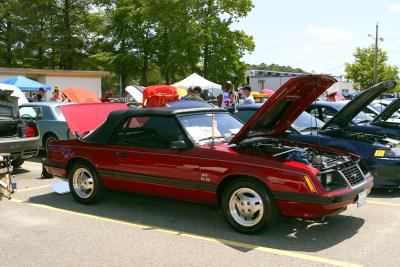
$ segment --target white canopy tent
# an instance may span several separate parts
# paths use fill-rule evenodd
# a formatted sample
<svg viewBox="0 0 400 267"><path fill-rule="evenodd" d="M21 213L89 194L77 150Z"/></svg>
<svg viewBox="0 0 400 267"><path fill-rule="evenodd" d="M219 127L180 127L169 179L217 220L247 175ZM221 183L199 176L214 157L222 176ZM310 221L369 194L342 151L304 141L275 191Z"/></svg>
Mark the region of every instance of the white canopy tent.
<svg viewBox="0 0 400 267"><path fill-rule="evenodd" d="M18 97L18 105L20 105L28 103L28 101L26 97L22 91L17 87L14 85L7 84L1 83L0 84L0 90L9 90L14 92L10 95L13 96Z"/></svg>
<svg viewBox="0 0 400 267"><path fill-rule="evenodd" d="M208 80L201 76L196 73L192 74L186 78L172 85L173 86L177 88L183 88L188 89L191 85L192 87L196 86L200 86L202 90L206 90L219 89L221 90L221 85L218 84Z"/></svg>

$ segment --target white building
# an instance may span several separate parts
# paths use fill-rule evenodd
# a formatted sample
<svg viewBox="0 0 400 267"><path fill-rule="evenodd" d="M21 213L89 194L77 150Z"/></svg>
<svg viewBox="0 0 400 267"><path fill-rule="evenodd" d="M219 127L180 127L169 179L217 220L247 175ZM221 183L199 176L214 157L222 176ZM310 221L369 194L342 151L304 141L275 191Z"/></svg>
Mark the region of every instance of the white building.
<svg viewBox="0 0 400 267"><path fill-rule="evenodd" d="M259 91L262 89L267 88L275 91L279 88L285 83L292 78L304 75L304 73L282 72L278 71L264 70L246 70L247 85L248 83L254 91ZM340 92L345 95L352 93L357 91L353 89L353 82L350 80L344 80L342 76L335 76L334 78L338 80L338 82L334 84L328 89L328 93L336 92Z"/></svg>
<svg viewBox="0 0 400 267"><path fill-rule="evenodd" d="M51 86L52 90L46 93L46 99L50 98L54 87L57 86L61 89L73 87L85 88L90 90L100 97L102 96L101 83L102 77L109 75L109 72L103 71L85 71L63 70L53 70L37 69L15 68L0 68L0 82L11 78L18 75L23 76L41 83Z"/></svg>

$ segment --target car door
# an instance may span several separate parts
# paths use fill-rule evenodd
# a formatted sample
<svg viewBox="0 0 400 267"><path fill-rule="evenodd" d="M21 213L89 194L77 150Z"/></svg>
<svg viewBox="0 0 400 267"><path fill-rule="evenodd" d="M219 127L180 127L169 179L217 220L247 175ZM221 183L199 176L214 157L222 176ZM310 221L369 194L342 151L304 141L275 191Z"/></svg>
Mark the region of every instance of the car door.
<svg viewBox="0 0 400 267"><path fill-rule="evenodd" d="M199 189L201 189L199 170L196 154L196 148L192 147L186 135L173 116L148 116L144 117L130 117L116 134L113 143L113 177L116 182L108 186L115 189L146 194L191 201L199 201ZM182 150L170 148L173 141L182 141L190 147L186 149Z"/></svg>

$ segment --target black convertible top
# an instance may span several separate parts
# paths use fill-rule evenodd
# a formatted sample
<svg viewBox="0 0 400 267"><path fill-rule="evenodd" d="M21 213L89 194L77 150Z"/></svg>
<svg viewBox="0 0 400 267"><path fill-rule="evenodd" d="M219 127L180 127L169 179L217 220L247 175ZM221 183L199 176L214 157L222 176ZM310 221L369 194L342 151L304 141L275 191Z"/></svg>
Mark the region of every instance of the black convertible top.
<svg viewBox="0 0 400 267"><path fill-rule="evenodd" d="M89 134L81 139L84 141L90 143L103 144L107 144L109 140L111 135L115 130L121 123L125 122L127 118L134 116L144 117L147 116L164 116L168 117L178 115L183 115L188 114L217 112L220 113L227 113L228 111L224 109L218 108L179 108L168 107L164 108L152 108L134 109L116 110L111 112L108 116L104 123L94 130Z"/></svg>

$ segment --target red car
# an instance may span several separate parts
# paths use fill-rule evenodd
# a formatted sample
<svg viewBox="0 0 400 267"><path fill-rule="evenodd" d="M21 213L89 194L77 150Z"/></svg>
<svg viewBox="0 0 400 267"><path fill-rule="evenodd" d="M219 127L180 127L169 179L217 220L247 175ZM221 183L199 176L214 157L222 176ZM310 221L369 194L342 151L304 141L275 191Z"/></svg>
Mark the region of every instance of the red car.
<svg viewBox="0 0 400 267"><path fill-rule="evenodd" d="M282 86L244 126L226 110L209 108L166 108L119 110L111 112L103 124L77 140L55 141L50 144L47 158L43 163L48 173L68 179L72 196L80 203L89 204L100 201L108 190L126 191L221 206L226 219L233 228L244 233L256 232L273 223L279 215L305 217L320 217L340 213L351 203L363 204L373 184L373 177L368 173L364 173L357 164L359 158L347 153L322 147L280 140L280 136L316 97L320 95L336 81L332 78L324 75L310 75L292 79ZM66 105L63 111L66 118L75 128L71 132L79 132L80 127L85 128L85 120L79 115L86 111L69 113L70 106Z"/></svg>

